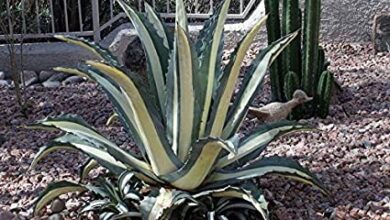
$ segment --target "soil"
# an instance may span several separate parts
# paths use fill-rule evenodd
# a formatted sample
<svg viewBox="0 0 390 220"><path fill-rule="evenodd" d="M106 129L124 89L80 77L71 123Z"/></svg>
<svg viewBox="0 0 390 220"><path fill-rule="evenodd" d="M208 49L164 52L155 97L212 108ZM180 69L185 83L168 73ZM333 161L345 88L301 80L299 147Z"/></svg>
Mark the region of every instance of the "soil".
<svg viewBox="0 0 390 220"><path fill-rule="evenodd" d="M325 119L314 118L305 121L317 127L317 131L294 134L282 137L270 145L265 156L278 155L297 159L317 175L332 194L328 197L322 195L318 190L289 180L273 177L261 178L260 184L269 200L272 218L281 220L298 219L373 219L390 220L390 54L381 53L375 54L371 45L339 44L323 45L331 62L331 69L343 89L337 96L331 108L330 115ZM110 127L105 126L105 122L112 113L111 104L98 86L92 83L82 83L54 88L33 87L26 90L29 106L26 118L20 112L12 89L0 87L0 211L10 211L24 219L32 219L31 207L39 192L49 183L60 179L77 180L78 170L85 158L79 155L67 152L54 152L34 170L29 170L29 165L40 147L58 134L53 132L25 129L25 125L49 116L58 115L63 112L79 115L120 146L132 146L131 142L118 124ZM65 195L67 211L66 218L72 219L76 218L75 210L84 202ZM260 105L269 102L269 87L267 79L266 84L253 105ZM251 130L256 125L254 121L245 123L244 132ZM259 48L252 48L252 53L257 52Z"/></svg>

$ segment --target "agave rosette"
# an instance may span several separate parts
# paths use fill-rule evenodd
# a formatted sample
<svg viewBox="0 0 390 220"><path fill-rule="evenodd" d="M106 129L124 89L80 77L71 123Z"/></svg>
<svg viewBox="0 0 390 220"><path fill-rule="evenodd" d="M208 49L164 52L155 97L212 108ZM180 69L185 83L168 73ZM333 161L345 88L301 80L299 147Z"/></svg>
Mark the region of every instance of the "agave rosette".
<svg viewBox="0 0 390 220"><path fill-rule="evenodd" d="M242 63L247 51L267 17L262 18L242 39L237 46L227 66L221 69L221 55L223 51L223 33L230 0L224 1L213 16L206 22L195 43L189 38L187 19L182 0L176 0L176 24L174 32L168 30L159 17L146 2L144 15L136 11L121 0L117 0L119 4L131 20L143 44L148 63L147 83L143 81L140 76L123 67L107 50L85 40L71 37L57 36L61 40L84 47L100 57L102 61L88 61L75 68L57 68L58 71L84 76L98 83L108 95L122 124L140 150L140 155L124 150L103 136L79 117L71 115L63 115L55 118L49 117L31 126L63 130L65 135L55 139L39 151L31 165L35 166L39 160L54 150L77 150L91 158L83 168L81 176L85 176L98 164L118 176L127 172L139 179L144 184L158 190L154 193L146 195L139 207L143 219L168 219L176 214L173 210L179 207L185 208L187 214L198 212L205 198L219 198L223 203L218 203L221 208L207 212L210 218L215 215L226 216L223 211L230 209L220 204L230 204L232 198L238 199L242 203L233 203L239 207L248 206L257 211L262 218L268 219L267 204L260 190L246 180L269 174L283 175L314 186L325 192L324 188L316 177L296 162L288 158L274 157L253 159L261 153L270 142L280 135L306 128L298 123L285 121L264 125L246 137L239 139L237 133L258 88L261 84L269 66L288 44L296 37L297 33L291 34L270 45L259 53L253 62L252 67L246 74L238 94L234 94ZM85 185L76 183L62 182L59 186L53 185L40 196L35 211L36 215L52 199L62 193L91 190ZM235 99L231 105L233 94Z"/></svg>

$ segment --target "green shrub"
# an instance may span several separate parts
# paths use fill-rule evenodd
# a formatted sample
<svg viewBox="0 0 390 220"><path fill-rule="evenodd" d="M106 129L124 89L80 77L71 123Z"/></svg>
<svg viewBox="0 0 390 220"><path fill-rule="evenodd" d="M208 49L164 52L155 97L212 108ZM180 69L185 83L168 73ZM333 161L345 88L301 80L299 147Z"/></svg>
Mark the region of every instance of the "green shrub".
<svg viewBox="0 0 390 220"><path fill-rule="evenodd" d="M129 135L133 138L140 150L140 155L125 151L103 136L80 118L72 115L65 115L54 118L50 117L30 126L40 128L55 128L65 132L64 136L54 139L52 143L43 147L34 159L33 167L47 154L56 150L77 150L91 158L81 172L84 178L96 164L104 167L117 177L118 184L109 187L115 196L106 195L98 191L102 184L93 187L89 185L67 182L52 185L39 196L35 210L36 215L50 201L62 193L78 191L91 191L117 207L107 214L107 210L97 206L98 211L108 216L140 213L143 219L202 219L206 218L239 219L243 216L249 219L268 219L267 203L260 189L249 180L269 174L283 175L314 186L326 193L324 188L316 177L294 160L275 156L255 159L273 139L283 134L306 128L302 125L286 121L264 125L246 137L240 138L237 132L244 119L250 103L254 98L269 66L288 44L296 37L297 33L290 34L274 43L257 55L252 68L246 75L239 92L235 97L235 101L230 105L245 54L266 19L259 21L249 33L239 43L227 67L221 69L221 56L223 48L223 29L230 1L226 0L206 23L195 44L189 39L186 14L182 0L176 1L177 12L175 32L170 32L151 8L146 4L146 14L139 14L121 0L118 1L133 23L143 44L148 62L148 88L143 84L138 75L120 66L113 56L98 46L87 41L68 37L56 36L60 39L87 48L99 56L103 61L88 61L80 65L79 69L57 68L57 70L85 76L97 82L105 91L113 104L115 111ZM128 182L123 180L123 175L129 175L143 186L139 189L130 184L127 189L136 193L139 204L134 206L116 205L125 203L126 192L122 192Z"/></svg>

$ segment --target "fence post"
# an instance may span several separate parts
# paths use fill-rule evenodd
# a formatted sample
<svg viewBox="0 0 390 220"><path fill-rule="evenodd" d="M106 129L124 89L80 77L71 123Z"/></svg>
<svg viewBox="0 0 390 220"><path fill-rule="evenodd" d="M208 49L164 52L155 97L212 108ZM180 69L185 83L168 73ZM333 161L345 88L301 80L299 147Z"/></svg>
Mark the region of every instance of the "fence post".
<svg viewBox="0 0 390 220"><path fill-rule="evenodd" d="M93 24L94 40L95 42L99 42L101 39L100 30L100 26L99 9L99 0L91 0L92 6L92 16Z"/></svg>

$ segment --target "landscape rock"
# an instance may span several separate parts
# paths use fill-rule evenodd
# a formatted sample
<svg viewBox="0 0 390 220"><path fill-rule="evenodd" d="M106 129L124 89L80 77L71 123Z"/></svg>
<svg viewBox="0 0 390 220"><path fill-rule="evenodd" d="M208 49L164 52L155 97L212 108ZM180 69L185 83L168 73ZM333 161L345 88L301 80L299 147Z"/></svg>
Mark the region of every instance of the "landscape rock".
<svg viewBox="0 0 390 220"><path fill-rule="evenodd" d="M5 78L5 72L0 71L0 80L4 80Z"/></svg>
<svg viewBox="0 0 390 220"><path fill-rule="evenodd" d="M376 51L385 51L390 52L390 14L383 14L375 16L374 22L373 39Z"/></svg>
<svg viewBox="0 0 390 220"><path fill-rule="evenodd" d="M79 83L84 81L84 78L79 76L71 76L69 77L63 81L63 83L64 85L73 84Z"/></svg>
<svg viewBox="0 0 390 220"><path fill-rule="evenodd" d="M51 71L41 71L39 74L39 81L42 82L46 81L47 80L57 72Z"/></svg>
<svg viewBox="0 0 390 220"><path fill-rule="evenodd" d="M146 60L144 51L140 40L135 30L133 29L124 29L119 31L112 43L110 44L109 49L117 58L121 64L123 64L127 67L134 71L137 71L141 69L146 69Z"/></svg>
<svg viewBox="0 0 390 220"><path fill-rule="evenodd" d="M25 82L25 86L27 86L27 87L34 84L38 82L38 76L35 71L25 71L27 70L23 71L24 80Z"/></svg>
<svg viewBox="0 0 390 220"><path fill-rule="evenodd" d="M131 42L130 42L125 51L122 62L123 62L125 66L129 68L131 70L144 75L145 77L147 68L146 63L146 59L145 54L140 40L138 37Z"/></svg>
<svg viewBox="0 0 390 220"><path fill-rule="evenodd" d="M113 41L109 46L108 48L114 56L116 56L119 61L123 63L120 64L124 64L124 62L125 52L129 45L139 37L134 29L124 29L120 31L119 31L115 37Z"/></svg>
<svg viewBox="0 0 390 220"><path fill-rule="evenodd" d="M58 213L62 211L66 208L65 202L61 199L57 198L58 199L53 200L51 204L50 209L53 213Z"/></svg>
<svg viewBox="0 0 390 220"><path fill-rule="evenodd" d="M5 80L0 80L0 87L7 87L11 85L10 82L11 81Z"/></svg>
<svg viewBox="0 0 390 220"><path fill-rule="evenodd" d="M48 88L55 88L60 86L62 84L58 81L53 81L47 80L49 81L46 81L42 83L43 87Z"/></svg>
<svg viewBox="0 0 390 220"><path fill-rule="evenodd" d="M71 75L68 74L59 72L54 72L50 78L45 81L50 81L54 82L56 81L60 82L64 80Z"/></svg>
<svg viewBox="0 0 390 220"><path fill-rule="evenodd" d="M50 216L49 216L48 220L63 220L64 219L62 215L57 213L54 214Z"/></svg>

